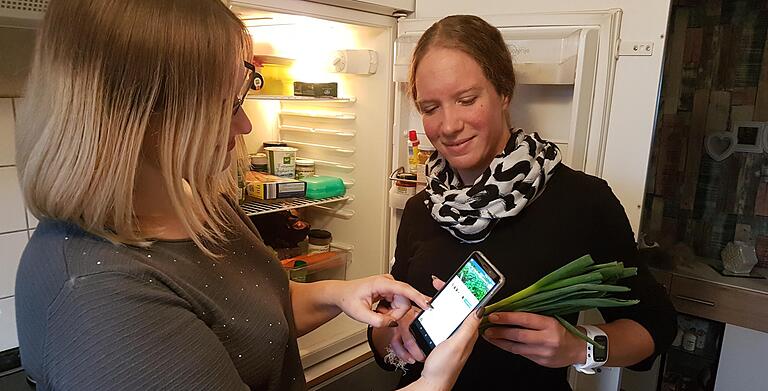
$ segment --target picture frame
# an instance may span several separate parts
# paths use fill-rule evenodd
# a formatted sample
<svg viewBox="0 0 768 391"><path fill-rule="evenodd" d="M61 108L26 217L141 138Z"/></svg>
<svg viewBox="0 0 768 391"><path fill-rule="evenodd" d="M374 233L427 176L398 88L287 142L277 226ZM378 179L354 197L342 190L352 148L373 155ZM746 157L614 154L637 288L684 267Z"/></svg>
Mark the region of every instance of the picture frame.
<svg viewBox="0 0 768 391"><path fill-rule="evenodd" d="M768 146L765 139L765 123L753 121L738 121L733 124L731 131L735 136L735 141L734 152L762 153Z"/></svg>
<svg viewBox="0 0 768 391"><path fill-rule="evenodd" d="M715 132L708 135L705 140L705 152L715 161L720 162L731 156L735 152L737 141L737 135L733 132L722 131L720 132Z"/></svg>

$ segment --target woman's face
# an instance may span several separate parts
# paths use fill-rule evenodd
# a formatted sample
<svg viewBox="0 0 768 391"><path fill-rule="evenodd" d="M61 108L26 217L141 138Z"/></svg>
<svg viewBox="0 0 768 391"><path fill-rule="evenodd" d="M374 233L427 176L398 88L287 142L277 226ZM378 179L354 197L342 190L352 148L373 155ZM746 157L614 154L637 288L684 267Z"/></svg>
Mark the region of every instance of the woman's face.
<svg viewBox="0 0 768 391"><path fill-rule="evenodd" d="M225 168L229 166L231 158L231 151L236 147L236 136L250 133L252 129L252 125L248 117L242 107L238 107L232 116L229 133L227 149L228 152L225 164ZM245 71L238 75L238 80L244 79Z"/></svg>
<svg viewBox="0 0 768 391"><path fill-rule="evenodd" d="M250 133L252 129L252 124L242 108L240 108L233 116L231 122L228 140L227 151L228 151L224 165L225 170L231 164L231 153L236 145L235 139L237 135L244 135Z"/></svg>
<svg viewBox="0 0 768 391"><path fill-rule="evenodd" d="M417 93L417 105L422 115L423 126L428 138L440 153L461 176L466 181L480 175L488 166L495 155L502 151L509 137L505 116L509 103L509 98L500 96L474 59L460 50L440 47L431 47L419 64L415 77Z"/></svg>

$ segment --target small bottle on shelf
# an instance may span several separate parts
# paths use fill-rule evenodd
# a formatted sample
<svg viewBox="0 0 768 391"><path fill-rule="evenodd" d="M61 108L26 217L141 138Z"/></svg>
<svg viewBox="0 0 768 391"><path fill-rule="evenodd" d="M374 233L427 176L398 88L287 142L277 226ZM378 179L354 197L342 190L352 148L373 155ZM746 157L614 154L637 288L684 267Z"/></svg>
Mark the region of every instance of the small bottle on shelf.
<svg viewBox="0 0 768 391"><path fill-rule="evenodd" d="M409 138L408 153L408 160L409 172L415 174L418 172L419 158L418 159L419 151L419 141L415 130L410 130L408 134Z"/></svg>
<svg viewBox="0 0 768 391"><path fill-rule="evenodd" d="M697 337L695 328L691 328L685 332L683 336L682 344L682 348L686 351L691 352L695 351L697 342Z"/></svg>
<svg viewBox="0 0 768 391"><path fill-rule="evenodd" d="M237 172L238 200L239 204L245 203L246 199L246 186L245 175L241 167L237 166Z"/></svg>

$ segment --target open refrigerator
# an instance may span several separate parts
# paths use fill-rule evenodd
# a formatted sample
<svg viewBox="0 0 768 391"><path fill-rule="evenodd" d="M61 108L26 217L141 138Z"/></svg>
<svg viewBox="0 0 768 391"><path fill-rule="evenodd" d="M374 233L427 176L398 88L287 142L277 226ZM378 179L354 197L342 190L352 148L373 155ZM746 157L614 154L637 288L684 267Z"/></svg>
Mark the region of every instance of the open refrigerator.
<svg viewBox="0 0 768 391"><path fill-rule="evenodd" d="M338 83L338 96L334 98L298 98L290 95L250 95L243 107L253 123L253 132L246 137L248 152L256 152L264 141L278 140L298 149L297 157L315 160L317 174L343 178L348 194L341 199L307 203L300 213L313 227L332 231L334 239L333 246L349 251L350 260L346 275L348 279L388 272L398 225L407 197L393 191L389 175L400 167L407 167L407 131L415 129L422 144L430 144L423 132L420 117L407 96L407 76L411 54L421 34L438 19L405 18L406 13L396 13L397 17L302 1L249 1L231 1L231 9L245 21L253 38L256 55L282 61L291 66L283 74L289 81ZM510 108L514 126L535 131L559 145L567 165L598 176L602 164L619 42L622 11L617 8L586 12L546 12L482 16L501 30L516 62L518 86ZM299 340L300 350L305 369L364 342L366 327L342 315ZM368 52L360 64L350 67L367 71L355 73L338 72L335 68L341 53L357 53ZM482 9L477 14L492 14L493 10Z"/></svg>
<svg viewBox="0 0 768 391"><path fill-rule="evenodd" d="M332 199L246 204L248 214L264 214L296 208L312 226L333 232L333 248L346 252L344 278L351 279L388 272L397 230L406 198L392 190L391 173L400 167L407 167L407 131L415 129L422 144L428 145L419 117L407 95L407 75L411 52L423 31L440 18L454 12L478 14L500 29L516 61L517 88L511 106L512 126L536 132L560 146L566 164L610 181L624 205L636 205L644 184L646 154L653 122L664 37L639 27L638 19L666 14L670 2L641 6L630 0L583 0L576 5L556 0L513 2L498 0L470 3L459 0L224 0L245 23L254 39L255 54L285 67L282 80L268 78L267 82L337 82L337 98L297 98L284 89L279 93L250 95L242 107L253 123L253 132L246 137L246 148L255 153L265 141L278 140L298 149L298 157L314 159L316 174L342 177L347 195ZM321 366L365 345L365 327L342 315L299 340L304 368ZM35 29L44 13L46 0L20 1L0 5L0 24ZM574 389L611 390L618 387L614 374L609 380L594 380ZM632 38L646 41L621 41L622 29ZM620 56L651 56L626 58L617 72ZM639 212L627 208L632 223ZM616 93L614 85L632 88ZM628 9L633 20L624 23ZM666 26L666 18L655 24Z"/></svg>

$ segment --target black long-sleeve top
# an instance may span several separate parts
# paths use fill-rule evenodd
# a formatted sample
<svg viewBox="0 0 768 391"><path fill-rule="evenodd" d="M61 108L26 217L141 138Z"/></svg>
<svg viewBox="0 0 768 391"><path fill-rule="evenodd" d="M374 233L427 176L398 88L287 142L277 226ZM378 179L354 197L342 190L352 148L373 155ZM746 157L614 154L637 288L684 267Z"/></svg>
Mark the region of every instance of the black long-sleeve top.
<svg viewBox="0 0 768 391"><path fill-rule="evenodd" d="M621 204L605 181L560 164L542 195L516 216L501 219L485 241L473 244L460 242L433 220L425 206L426 192L422 192L408 200L399 229L392 273L396 279L407 282L426 295L435 295L431 274L446 280L473 250L481 250L506 277L506 284L492 301L506 297L528 286L546 274L585 254L591 254L596 262L623 261L626 266L638 266L638 276L621 281L632 289L623 297L639 299L641 303L631 307L603 309L601 313L607 322L619 319L631 319L643 326L653 338L656 347L653 355L632 367L640 370L650 368L655 358L667 349L676 333L675 312L663 289L653 278L646 265L638 260L633 232ZM458 379L454 390L509 389L570 390L567 380L567 368L552 369L540 366L525 358L505 351L480 338ZM404 374L401 386L419 378L420 365ZM565 317L573 324L578 316Z"/></svg>

